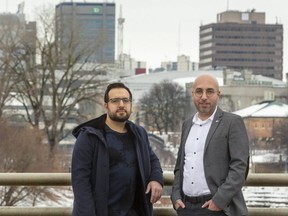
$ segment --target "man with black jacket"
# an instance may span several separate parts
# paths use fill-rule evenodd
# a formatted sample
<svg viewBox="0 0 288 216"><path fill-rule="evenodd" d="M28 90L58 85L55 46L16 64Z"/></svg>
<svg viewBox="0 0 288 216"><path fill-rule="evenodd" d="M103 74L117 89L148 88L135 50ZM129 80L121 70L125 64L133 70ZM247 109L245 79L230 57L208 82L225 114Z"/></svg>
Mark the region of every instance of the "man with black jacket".
<svg viewBox="0 0 288 216"><path fill-rule="evenodd" d="M147 133L144 128L136 125L128 120L132 111L132 95L128 87L121 83L113 83L107 86L104 97L106 114L82 124L75 128L72 133L77 138L73 152L72 159L72 184L74 195L73 216L152 216L152 205L159 200L162 194L163 176L161 166L158 158L152 150L149 142Z"/></svg>

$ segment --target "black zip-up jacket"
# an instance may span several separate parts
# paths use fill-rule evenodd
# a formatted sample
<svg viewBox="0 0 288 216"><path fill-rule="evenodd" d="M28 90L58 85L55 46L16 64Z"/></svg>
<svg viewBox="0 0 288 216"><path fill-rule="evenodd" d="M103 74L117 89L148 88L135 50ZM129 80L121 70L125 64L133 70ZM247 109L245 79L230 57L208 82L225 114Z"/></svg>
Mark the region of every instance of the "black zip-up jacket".
<svg viewBox="0 0 288 216"><path fill-rule="evenodd" d="M106 114L105 114L95 119L91 120L76 127L72 133L77 139L74 148L72 158L72 168L71 172L72 182L72 186L74 194L74 200L72 216L108 216L108 210L109 178L109 156L107 144L105 140L105 132L104 128L105 124ZM163 175L160 163L158 158L152 150L149 142L147 133L144 128L136 125L130 121L127 121L126 126L133 136L133 142L135 145L136 152L140 177L136 193L137 205L141 213L145 216L152 216L152 205L150 202L150 194L145 194L147 184L151 181L156 181L163 185Z"/></svg>

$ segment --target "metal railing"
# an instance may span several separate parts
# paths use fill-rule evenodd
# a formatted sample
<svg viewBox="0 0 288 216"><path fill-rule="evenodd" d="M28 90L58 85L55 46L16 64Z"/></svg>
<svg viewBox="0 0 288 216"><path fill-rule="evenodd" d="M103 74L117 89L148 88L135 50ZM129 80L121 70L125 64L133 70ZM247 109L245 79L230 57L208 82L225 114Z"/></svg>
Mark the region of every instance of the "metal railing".
<svg viewBox="0 0 288 216"><path fill-rule="evenodd" d="M0 185L5 186L71 186L71 180L70 173L0 173ZM17 215L26 216L66 216L71 215L72 209L69 207L31 207L9 206L11 207L4 206L0 206L0 216L13 216ZM257 186L288 187L288 174L249 174L246 182L246 186ZM249 216L288 216L288 208L249 208ZM154 216L174 216L177 214L172 207L154 207ZM172 185L174 176L172 172L167 172L167 170L164 174L164 185L168 186Z"/></svg>

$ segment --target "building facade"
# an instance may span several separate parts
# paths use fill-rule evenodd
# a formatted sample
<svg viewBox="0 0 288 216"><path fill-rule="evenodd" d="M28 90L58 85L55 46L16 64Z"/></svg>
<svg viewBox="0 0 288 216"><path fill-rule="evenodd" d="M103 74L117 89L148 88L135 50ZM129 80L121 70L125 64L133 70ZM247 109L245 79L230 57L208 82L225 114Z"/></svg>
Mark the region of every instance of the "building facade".
<svg viewBox="0 0 288 216"><path fill-rule="evenodd" d="M216 23L200 26L199 68L204 70L229 68L238 71L246 69L252 70L254 75L261 75L277 79L282 80L283 64L283 26L280 24L265 24L265 13L256 12L253 10L248 12L228 11L218 14Z"/></svg>
<svg viewBox="0 0 288 216"><path fill-rule="evenodd" d="M278 173L283 172L287 173L288 169L288 122L288 106L286 103L282 103L278 101L264 101L254 105L244 108L233 113L240 115L244 120L245 125L247 129L249 139L250 147L250 155L251 171L258 173L269 173L273 172Z"/></svg>
<svg viewBox="0 0 288 216"><path fill-rule="evenodd" d="M110 63L115 63L115 3L97 3L75 2L64 2L56 5L56 38L58 46L58 50L62 53L62 58L64 59L71 54L81 62Z"/></svg>
<svg viewBox="0 0 288 216"><path fill-rule="evenodd" d="M0 70L4 69L6 64L10 65L11 68L21 64L21 66L29 67L33 67L36 62L36 47L37 35L36 22L26 22L25 14L21 13L11 14L13 13L0 13L0 39L1 37L0 46Z"/></svg>
<svg viewBox="0 0 288 216"><path fill-rule="evenodd" d="M161 63L161 68L167 71L179 71L177 72L184 71L197 71L199 68L199 64L196 62L192 62L190 61L190 57L186 55L178 55L177 58L177 62L170 61L162 62Z"/></svg>

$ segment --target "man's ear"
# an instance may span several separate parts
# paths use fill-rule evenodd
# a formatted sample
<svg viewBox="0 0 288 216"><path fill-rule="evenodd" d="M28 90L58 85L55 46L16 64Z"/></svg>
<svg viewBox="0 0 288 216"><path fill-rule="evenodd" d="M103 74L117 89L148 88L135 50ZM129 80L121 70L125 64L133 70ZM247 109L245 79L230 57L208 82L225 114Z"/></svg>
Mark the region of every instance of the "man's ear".
<svg viewBox="0 0 288 216"><path fill-rule="evenodd" d="M104 105L103 105L106 111L107 111L108 107L108 103L104 103Z"/></svg>

